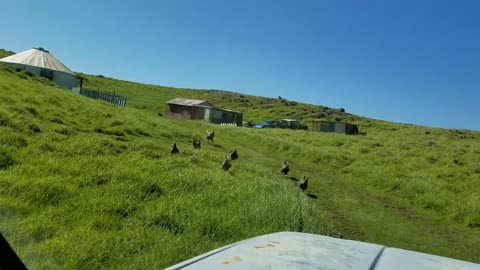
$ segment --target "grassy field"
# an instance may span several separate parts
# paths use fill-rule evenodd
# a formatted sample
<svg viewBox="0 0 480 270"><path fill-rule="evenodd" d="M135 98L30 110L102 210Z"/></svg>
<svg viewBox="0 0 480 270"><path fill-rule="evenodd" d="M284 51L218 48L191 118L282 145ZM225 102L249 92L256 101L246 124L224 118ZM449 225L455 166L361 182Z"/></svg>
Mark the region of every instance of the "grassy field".
<svg viewBox="0 0 480 270"><path fill-rule="evenodd" d="M367 119L322 106L303 104L276 98L264 98L223 91L180 89L140 84L84 74L86 88L109 90L128 96L127 107L122 109L100 101L94 101L53 86L50 82L0 65L0 230L31 269L110 268L161 268L229 243L256 235L279 231L301 231L322 234L340 233L348 238L419 251L480 263L480 132L431 128ZM179 121L157 116L165 111L165 101L177 97L205 98L217 106L244 111L246 120L259 121L265 118L301 118L308 125L310 120L339 118L368 126L368 136L351 136L303 131L222 127L199 121ZM302 193L292 182L278 173L283 159L291 161L291 177L310 176L308 194ZM234 162L231 171L225 172L220 169L223 156L236 148L241 158ZM214 145L205 141L204 133L213 128L217 135ZM191 144L193 138L201 139L204 147L195 151ZM181 154L172 157L168 151L175 141Z"/></svg>
<svg viewBox="0 0 480 270"><path fill-rule="evenodd" d="M11 55L15 53L14 52L5 50L4 49L0 49L0 58L3 58Z"/></svg>
<svg viewBox="0 0 480 270"><path fill-rule="evenodd" d="M192 138L203 138L206 129L218 128L207 123L187 121L178 122L163 118L146 116L142 111L128 108L122 109L82 97L53 86L48 82L1 66L0 87L1 98L0 119L0 144L2 148L0 155L0 229L11 242L29 267L42 269L57 266L61 268L161 268L234 241L270 232L290 230L320 233L329 233L331 224L303 193L278 173L277 166L273 169L261 165L264 161L244 151L228 173L220 169L223 156L234 149L235 130L219 130L214 145L204 141L202 149L194 150L191 144ZM178 156L171 156L169 150L172 142L177 142L181 152Z"/></svg>

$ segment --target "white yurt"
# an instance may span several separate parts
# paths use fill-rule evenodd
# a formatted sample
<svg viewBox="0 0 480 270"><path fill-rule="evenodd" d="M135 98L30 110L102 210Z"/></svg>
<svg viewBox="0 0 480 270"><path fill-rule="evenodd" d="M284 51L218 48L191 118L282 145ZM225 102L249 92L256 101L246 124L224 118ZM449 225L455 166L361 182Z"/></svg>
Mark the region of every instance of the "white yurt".
<svg viewBox="0 0 480 270"><path fill-rule="evenodd" d="M77 78L75 74L48 51L43 48L35 48L0 59L0 61L16 68L19 68L30 72L36 75L48 78L57 84L66 88L71 89L77 85Z"/></svg>

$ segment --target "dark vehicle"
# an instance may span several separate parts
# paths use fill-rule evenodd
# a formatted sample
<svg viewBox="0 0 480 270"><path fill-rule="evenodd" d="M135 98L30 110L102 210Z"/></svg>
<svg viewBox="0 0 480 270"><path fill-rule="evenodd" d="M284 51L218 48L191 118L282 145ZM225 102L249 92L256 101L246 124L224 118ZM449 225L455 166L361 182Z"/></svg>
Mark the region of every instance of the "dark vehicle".
<svg viewBox="0 0 480 270"><path fill-rule="evenodd" d="M301 123L296 120L290 119L283 119L279 121L279 125L276 127L281 128L297 129L308 130L308 126L300 124Z"/></svg>

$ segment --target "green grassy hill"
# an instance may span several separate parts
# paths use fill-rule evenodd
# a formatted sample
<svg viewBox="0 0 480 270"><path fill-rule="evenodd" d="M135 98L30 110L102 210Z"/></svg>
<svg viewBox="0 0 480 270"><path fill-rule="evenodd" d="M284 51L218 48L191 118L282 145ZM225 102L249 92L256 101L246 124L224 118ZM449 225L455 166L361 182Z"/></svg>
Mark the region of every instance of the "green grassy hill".
<svg viewBox="0 0 480 270"><path fill-rule="evenodd" d="M3 58L14 54L14 52L5 50L4 49L0 49L0 58Z"/></svg>
<svg viewBox="0 0 480 270"><path fill-rule="evenodd" d="M48 81L0 65L0 230L30 268L128 268L139 269L164 267L229 243L256 235L285 230L327 234L339 232L347 238L472 261L480 263L480 132L440 129L392 123L359 117L334 109L272 98L257 97L222 91L204 91L147 85L83 74L85 87L113 91L128 96L127 107L121 108L77 95L55 86ZM177 97L204 98L217 106L244 111L246 120L258 121L268 118L302 117L307 125L309 120L342 118L368 127L368 136L351 136L304 131L223 127L200 121L180 121L157 116L165 111L165 101ZM280 162L285 159L291 162L291 177L309 176L308 196L300 191L292 181L279 174ZM236 148L240 156L228 173L220 169L223 156ZM216 130L215 144L209 143L204 138L205 130ZM202 139L202 148L195 151L190 143L194 137ZM179 156L170 156L169 149L175 141L180 149Z"/></svg>
<svg viewBox="0 0 480 270"><path fill-rule="evenodd" d="M309 202L308 198L277 172L278 163L274 168L262 166L263 161L269 159L260 157L251 149L240 150L241 160L235 161L230 172L221 171L223 156L239 146L231 139L237 135L234 129L221 129L206 123L189 121L178 122L163 118L149 116L134 108L123 109L82 97L53 86L47 81L1 66L0 77L0 131L0 231L6 235L28 266L43 268L58 266L62 268L161 268L234 241L274 231L288 230L327 233L331 230L331 225L322 215L321 211ZM214 145L204 141L202 149L194 150L191 143L192 138L204 138L205 130L215 128L218 134ZM178 156L170 156L170 145L176 141L181 152Z"/></svg>
<svg viewBox="0 0 480 270"><path fill-rule="evenodd" d="M342 111L341 108L337 109L329 108L324 106L305 104L287 100L283 98L271 98L261 97L220 90L206 90L184 89L135 83L107 78L101 75L94 76L80 73L79 75L85 78L83 87L93 89L101 89L109 91L114 91L122 95L128 96L130 106L155 114L160 113L165 114L165 102L177 97L184 97L209 100L208 101L218 107L241 111L244 113L244 120L258 122L267 119L273 119L294 118L310 124L312 120L334 120L338 117L344 121L353 121L362 125L371 126L369 123L371 119L359 117Z"/></svg>

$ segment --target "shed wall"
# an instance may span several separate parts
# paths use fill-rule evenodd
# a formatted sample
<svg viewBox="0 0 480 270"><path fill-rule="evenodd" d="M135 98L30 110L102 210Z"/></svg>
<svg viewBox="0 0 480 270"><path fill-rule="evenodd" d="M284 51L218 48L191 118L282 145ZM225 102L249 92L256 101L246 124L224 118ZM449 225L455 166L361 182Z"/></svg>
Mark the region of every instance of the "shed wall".
<svg viewBox="0 0 480 270"><path fill-rule="evenodd" d="M358 127L356 125L348 124L346 126L345 133L348 134L358 134L359 132Z"/></svg>
<svg viewBox="0 0 480 270"><path fill-rule="evenodd" d="M53 81L57 84L62 86L68 89L71 89L77 85L77 78L74 76L70 74L62 72L54 71L53 73L53 77L52 81Z"/></svg>
<svg viewBox="0 0 480 270"><path fill-rule="evenodd" d="M53 71L53 76L52 81L57 84L65 88L70 89L71 89L77 85L77 79L78 78L73 75L66 73L58 71L52 70L50 71ZM40 76L41 72L44 68L33 66L21 64L4 62L6 64L14 68L18 69L18 68L29 72L37 76ZM50 70L51 69L44 69L46 70Z"/></svg>
<svg viewBox="0 0 480 270"><path fill-rule="evenodd" d="M320 125L320 131L325 132L334 132L335 130L335 123L329 122L322 122Z"/></svg>
<svg viewBox="0 0 480 270"><path fill-rule="evenodd" d="M239 112L229 111L219 109L215 108L207 108L205 111L205 120L210 122L213 123L219 124L220 123L235 123L238 125L236 126L241 126L243 122L243 114Z"/></svg>
<svg viewBox="0 0 480 270"><path fill-rule="evenodd" d="M335 132L338 133L345 133L346 125L345 123L335 123Z"/></svg>
<svg viewBox="0 0 480 270"><path fill-rule="evenodd" d="M185 119L200 120L204 119L205 112L205 108L201 107L190 106L186 106L174 104L167 104L167 110L166 115L169 117L177 119Z"/></svg>
<svg viewBox="0 0 480 270"><path fill-rule="evenodd" d="M318 130L324 132L333 132L345 134L358 134L359 130L357 125L347 123L339 122L317 122L313 121L312 124L313 130Z"/></svg>

